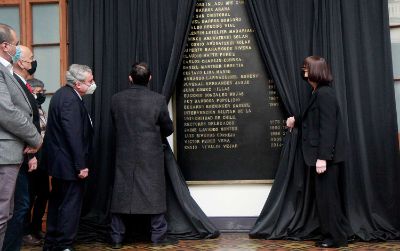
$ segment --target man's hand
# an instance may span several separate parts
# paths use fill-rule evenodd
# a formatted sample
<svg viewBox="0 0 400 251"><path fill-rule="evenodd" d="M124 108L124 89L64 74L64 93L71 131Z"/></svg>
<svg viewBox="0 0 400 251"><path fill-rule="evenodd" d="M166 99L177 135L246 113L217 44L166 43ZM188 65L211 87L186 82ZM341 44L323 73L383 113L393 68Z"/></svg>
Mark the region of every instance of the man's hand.
<svg viewBox="0 0 400 251"><path fill-rule="evenodd" d="M34 157L28 161L28 172L31 172L37 169L38 162L37 161L36 157Z"/></svg>
<svg viewBox="0 0 400 251"><path fill-rule="evenodd" d="M79 172L78 176L80 179L84 179L84 178L88 177L89 169L87 168L80 170L80 174Z"/></svg>
<svg viewBox="0 0 400 251"><path fill-rule="evenodd" d="M317 159L316 166L316 172L319 174L321 174L325 172L326 170L326 160L323 160Z"/></svg>
<svg viewBox="0 0 400 251"><path fill-rule="evenodd" d="M295 125L295 119L292 115L292 117L287 118L286 123L287 128L288 126L290 133L292 130L292 129Z"/></svg>
<svg viewBox="0 0 400 251"><path fill-rule="evenodd" d="M39 146L35 148L35 147L28 146L25 148L23 153L26 154L33 154L37 152L41 147L43 142L43 141L42 139Z"/></svg>

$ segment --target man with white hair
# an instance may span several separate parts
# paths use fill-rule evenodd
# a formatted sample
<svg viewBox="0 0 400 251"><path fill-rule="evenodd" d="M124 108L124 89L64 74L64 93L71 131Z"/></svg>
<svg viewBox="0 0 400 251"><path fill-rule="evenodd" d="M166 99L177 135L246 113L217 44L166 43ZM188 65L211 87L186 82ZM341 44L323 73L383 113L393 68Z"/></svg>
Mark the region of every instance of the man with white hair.
<svg viewBox="0 0 400 251"><path fill-rule="evenodd" d="M84 187L84 179L88 176L89 170L89 155L92 138L92 122L82 100L82 96L93 93L96 88L91 69L84 65L72 64L66 73L67 85L59 89L54 95L51 100L48 113L48 120L43 150L43 160L48 169L49 176L52 176L52 188L49 200L47 220L47 230L43 250L59 251L67 251L74 250L72 245L77 233L82 203Z"/></svg>

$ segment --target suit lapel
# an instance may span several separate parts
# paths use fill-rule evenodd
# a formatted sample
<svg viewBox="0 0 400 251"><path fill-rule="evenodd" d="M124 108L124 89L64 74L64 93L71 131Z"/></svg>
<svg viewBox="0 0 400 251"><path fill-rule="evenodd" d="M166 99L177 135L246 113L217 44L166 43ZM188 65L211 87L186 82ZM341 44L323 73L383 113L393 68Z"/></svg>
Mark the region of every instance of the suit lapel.
<svg viewBox="0 0 400 251"><path fill-rule="evenodd" d="M0 63L1 70L7 75L9 76L9 77L12 81L15 86L19 89L28 105L29 106L31 111L32 111L32 108L29 101L27 96L26 96L25 92L22 88L20 84L19 84L17 80L9 71L5 66Z"/></svg>

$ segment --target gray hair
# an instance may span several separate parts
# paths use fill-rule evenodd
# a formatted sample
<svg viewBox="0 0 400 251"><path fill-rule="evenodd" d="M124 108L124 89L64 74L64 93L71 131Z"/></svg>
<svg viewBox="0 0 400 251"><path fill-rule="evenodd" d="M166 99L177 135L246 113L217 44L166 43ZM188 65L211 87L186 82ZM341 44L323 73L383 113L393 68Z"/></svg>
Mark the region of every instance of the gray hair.
<svg viewBox="0 0 400 251"><path fill-rule="evenodd" d="M85 73L89 73L92 74L92 71L90 67L85 65L73 64L71 64L66 74L67 85L74 86L76 82L80 82L85 81L86 77L87 77Z"/></svg>
<svg viewBox="0 0 400 251"><path fill-rule="evenodd" d="M32 88L40 87L44 88L44 84L41 80L34 78L33 78L29 80L28 81Z"/></svg>
<svg viewBox="0 0 400 251"><path fill-rule="evenodd" d="M7 42L7 43L11 43L12 37L11 31L14 29L10 26L6 24L0 23L0 43Z"/></svg>

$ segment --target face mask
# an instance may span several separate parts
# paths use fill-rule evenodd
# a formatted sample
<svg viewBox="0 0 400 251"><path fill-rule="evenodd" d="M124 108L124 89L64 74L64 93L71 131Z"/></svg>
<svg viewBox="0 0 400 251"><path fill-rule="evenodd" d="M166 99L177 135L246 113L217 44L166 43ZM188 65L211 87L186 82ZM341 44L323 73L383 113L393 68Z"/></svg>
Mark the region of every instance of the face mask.
<svg viewBox="0 0 400 251"><path fill-rule="evenodd" d="M22 52L20 46L15 46L16 50L14 55L11 55L8 51L7 53L11 58L11 62L16 62L21 58L21 54ZM9 44L10 45L14 46L15 45Z"/></svg>
<svg viewBox="0 0 400 251"><path fill-rule="evenodd" d="M37 93L36 95L36 99L37 103L39 106L43 104L45 102L46 98L45 94L41 93Z"/></svg>
<svg viewBox="0 0 400 251"><path fill-rule="evenodd" d="M30 69L26 71L30 74L28 75L33 75L36 71L37 65L37 61L35 60L31 62L31 69Z"/></svg>
<svg viewBox="0 0 400 251"><path fill-rule="evenodd" d="M84 93L87 94L93 94L96 89L96 87L97 87L95 83L93 82L88 88L86 92Z"/></svg>

